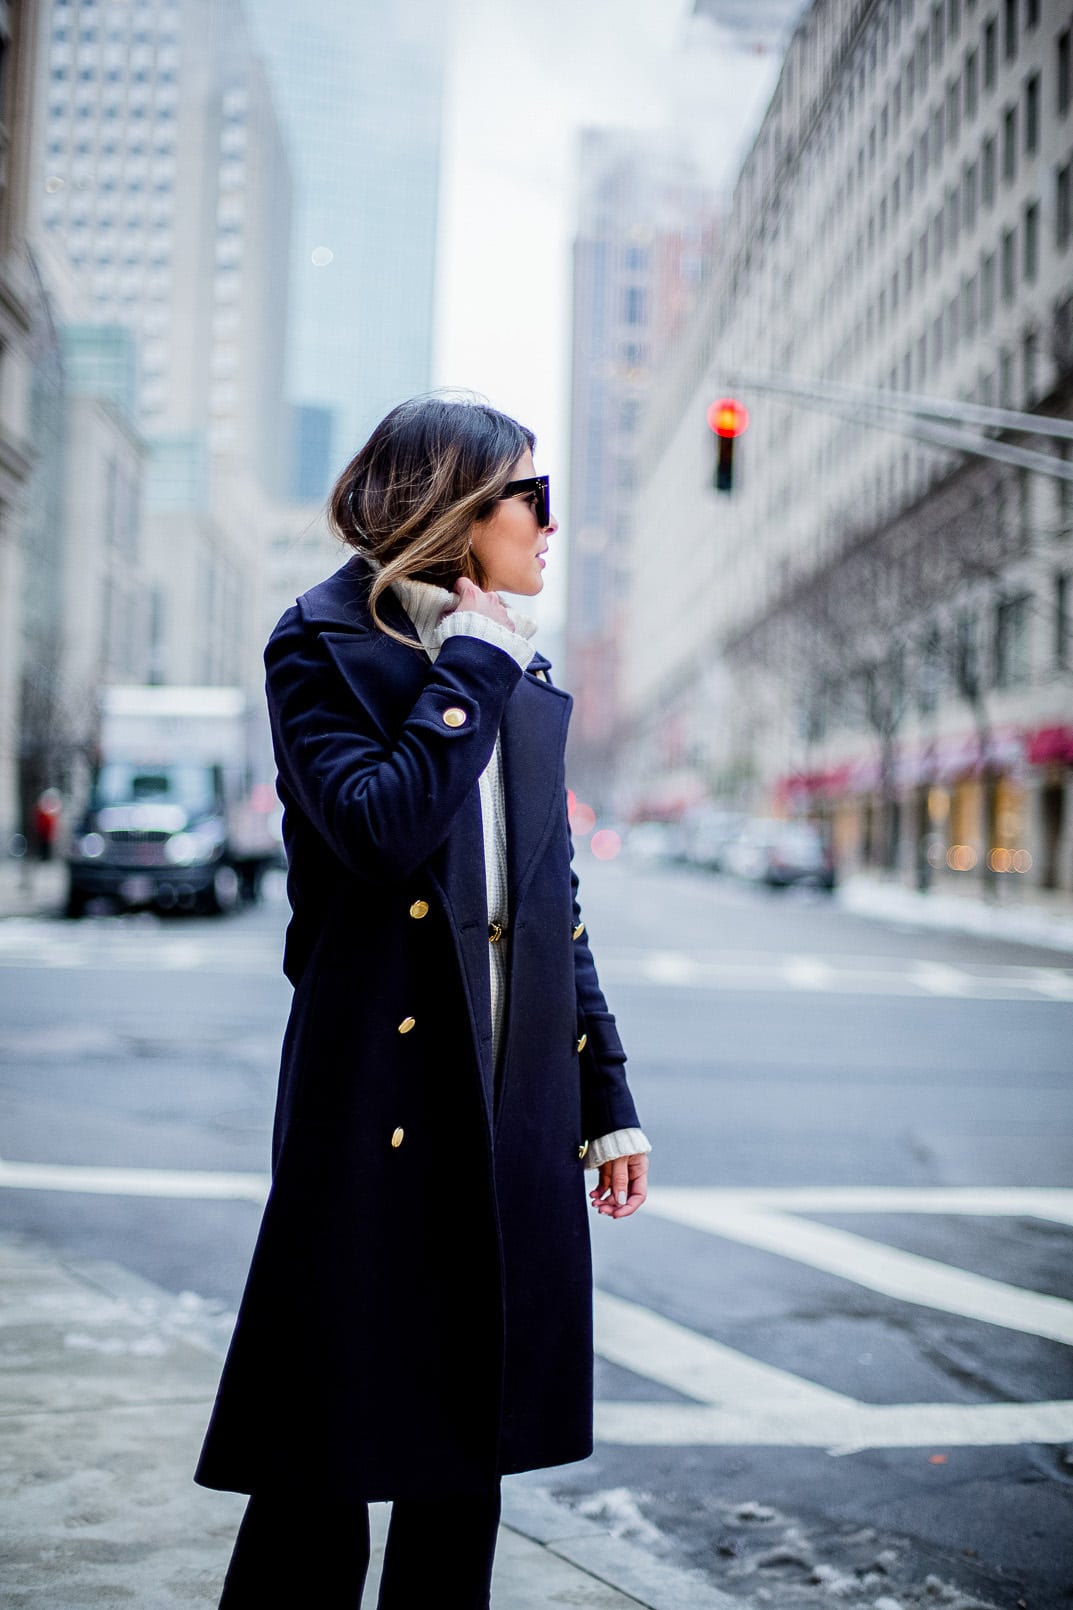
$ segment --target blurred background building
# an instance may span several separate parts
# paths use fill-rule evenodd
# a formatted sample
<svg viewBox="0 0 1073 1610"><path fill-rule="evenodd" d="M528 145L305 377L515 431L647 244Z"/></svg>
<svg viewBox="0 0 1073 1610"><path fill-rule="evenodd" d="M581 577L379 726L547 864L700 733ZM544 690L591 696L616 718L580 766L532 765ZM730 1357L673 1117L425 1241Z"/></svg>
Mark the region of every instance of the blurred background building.
<svg viewBox="0 0 1073 1610"><path fill-rule="evenodd" d="M715 201L674 141L635 131L589 130L582 135L579 154L579 226L573 250L570 530L566 633L569 685L576 701L570 735L570 767L575 786L599 801L611 771L618 730L624 664L635 650L624 638L624 608L629 578L628 536L635 488L644 471L637 458L638 431L652 380L699 295L713 255ZM652 563L659 563L669 543L661 520L643 538Z"/></svg>
<svg viewBox="0 0 1073 1610"><path fill-rule="evenodd" d="M659 814L651 780L674 774L712 800L774 814L808 814L827 822L845 863L897 867L920 878L1018 874L1045 887L1073 888L1073 676L1069 598L1073 512L1070 482L862 424L863 412L795 402L741 383L748 370L809 384L829 381L1073 418L1073 129L1069 8L1026 0L1004 4L834 1L809 7L793 35L772 102L738 180L699 304L651 384L639 435L623 628L631 650L622 662L613 746L619 802L638 815ZM731 390L747 403L753 420L736 447L732 493L713 491L714 440L705 419L710 402ZM990 432L1069 462L1069 440Z"/></svg>
<svg viewBox="0 0 1073 1610"><path fill-rule="evenodd" d="M295 177L295 223L292 242L291 391L297 402L292 492L299 499L324 497L329 483L391 405L430 388L442 108L448 7L430 0L405 0L387 6L375 0L322 0L310 7L297 7L286 0L247 0L250 25L269 72L286 135Z"/></svg>
<svg viewBox="0 0 1073 1610"><path fill-rule="evenodd" d="M37 6L28 0L24 4L0 6L0 835L9 836L19 824L19 758L21 747L21 653L20 604L22 595L27 491L32 469L34 319L37 294L27 242L31 187Z"/></svg>
<svg viewBox="0 0 1073 1610"><path fill-rule="evenodd" d="M261 645L294 596L341 562L322 509L332 477L389 404L430 384L445 27L443 8L422 0L391 8L317 0L299 12L267 0L44 0L3 11L3 269L10 293L0 297L4 449L0 541L0 837L31 820L34 799L53 784L76 796L93 753L101 687L114 682L237 685L261 706Z"/></svg>

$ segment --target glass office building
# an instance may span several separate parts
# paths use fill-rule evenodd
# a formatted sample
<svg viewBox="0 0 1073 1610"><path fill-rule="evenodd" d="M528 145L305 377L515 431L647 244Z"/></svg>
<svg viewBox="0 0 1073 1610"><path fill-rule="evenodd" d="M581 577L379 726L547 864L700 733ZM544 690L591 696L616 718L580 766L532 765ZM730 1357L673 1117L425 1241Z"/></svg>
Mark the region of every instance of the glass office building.
<svg viewBox="0 0 1073 1610"><path fill-rule="evenodd" d="M445 8L440 0L411 0L387 7L381 0L313 0L297 8L291 0L247 0L247 19L263 54L286 137L295 183L291 276L290 393L297 404L330 410L335 419L330 464L337 471L391 404L430 385L443 74L446 43Z"/></svg>

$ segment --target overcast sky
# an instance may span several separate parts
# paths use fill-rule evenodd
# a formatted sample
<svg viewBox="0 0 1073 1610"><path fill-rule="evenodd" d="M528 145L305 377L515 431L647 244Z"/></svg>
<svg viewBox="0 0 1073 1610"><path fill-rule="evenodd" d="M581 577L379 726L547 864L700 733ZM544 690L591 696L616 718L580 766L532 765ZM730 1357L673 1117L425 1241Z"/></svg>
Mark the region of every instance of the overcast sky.
<svg viewBox="0 0 1073 1610"><path fill-rule="evenodd" d="M585 125L679 130L714 187L728 189L775 85L778 56L745 33L732 34L693 14L689 0L458 0L445 117L435 383L473 388L536 430L538 470L552 473L558 514L564 511L568 447L570 246L575 222L574 158L577 133ZM561 621L564 569L552 550L541 617L548 628Z"/></svg>

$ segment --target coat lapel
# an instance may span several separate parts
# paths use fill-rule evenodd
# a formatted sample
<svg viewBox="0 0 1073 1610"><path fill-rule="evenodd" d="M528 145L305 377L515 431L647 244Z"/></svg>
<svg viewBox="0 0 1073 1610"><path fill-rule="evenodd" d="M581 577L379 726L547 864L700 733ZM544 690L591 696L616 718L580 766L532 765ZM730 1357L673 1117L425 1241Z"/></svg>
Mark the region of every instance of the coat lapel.
<svg viewBox="0 0 1073 1610"><path fill-rule="evenodd" d="M321 637L339 673L390 744L420 695L428 676L429 662L424 650L409 648L382 633L372 622L367 605L367 572L359 558L304 596L299 605L308 622L321 628ZM494 1073L490 1028L491 1016L483 829L478 788L474 786L455 818L449 836L428 864L426 874L447 916L467 998L489 1120L492 1112ZM379 613L388 624L410 636L414 628L395 595L389 594L382 599Z"/></svg>
<svg viewBox="0 0 1073 1610"><path fill-rule="evenodd" d="M520 907L540 855L564 808L562 762L566 729L572 702L568 695L546 682L540 681L530 672L522 677L507 706L501 731L501 742L507 815L507 846L509 906L513 917ZM542 658L531 663L541 670L548 664Z"/></svg>

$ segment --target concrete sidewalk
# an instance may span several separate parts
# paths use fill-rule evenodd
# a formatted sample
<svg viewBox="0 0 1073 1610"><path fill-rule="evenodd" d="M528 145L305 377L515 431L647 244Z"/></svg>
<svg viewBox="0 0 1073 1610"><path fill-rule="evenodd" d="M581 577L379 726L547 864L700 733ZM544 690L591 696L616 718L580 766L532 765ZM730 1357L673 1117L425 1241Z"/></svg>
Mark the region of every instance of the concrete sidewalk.
<svg viewBox="0 0 1073 1610"><path fill-rule="evenodd" d="M195 1487L191 1477L214 1394L229 1320L193 1298L175 1298L114 1265L65 1261L25 1239L0 1235L0 1547L3 1604L21 1610L80 1610L134 1603L141 1610L177 1610L216 1605L244 1499ZM582 1605L598 1610L731 1610L736 1601L563 1508L524 1481L507 1482L492 1601L496 1610L541 1610L554 1605ZM388 1508L373 1505L374 1564L363 1604L373 1606Z"/></svg>
<svg viewBox="0 0 1073 1610"><path fill-rule="evenodd" d="M0 855L0 917L52 915L61 913L66 898L67 876L65 865L59 861L39 862Z"/></svg>
<svg viewBox="0 0 1073 1610"><path fill-rule="evenodd" d="M961 933L1073 953L1073 898L1066 892L1051 892L1027 888L1003 888L1000 898L988 900L974 889L956 890L947 885L922 893L900 881L860 874L847 878L837 889L836 898L845 911L884 922L953 933Z"/></svg>

